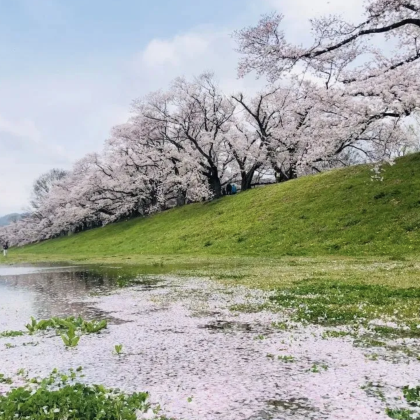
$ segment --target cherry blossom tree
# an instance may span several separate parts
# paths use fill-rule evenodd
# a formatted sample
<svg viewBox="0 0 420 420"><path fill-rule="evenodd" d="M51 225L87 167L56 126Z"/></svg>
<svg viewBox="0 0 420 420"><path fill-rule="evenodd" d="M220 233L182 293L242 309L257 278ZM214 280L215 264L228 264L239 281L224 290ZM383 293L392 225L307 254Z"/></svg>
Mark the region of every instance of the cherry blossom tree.
<svg viewBox="0 0 420 420"><path fill-rule="evenodd" d="M202 173L206 178L214 197L221 197L222 180L231 159L223 147L225 135L229 131L230 121L234 111L234 107L223 95L219 94L210 74L204 74L192 82L180 78L174 81L170 90L166 92L155 92L142 101L138 101L135 106L139 116L143 119L143 123L148 130L148 136L152 135L155 142L164 140L173 145L174 149L200 165Z"/></svg>
<svg viewBox="0 0 420 420"><path fill-rule="evenodd" d="M297 168L300 157L305 150L306 145L303 133L309 122L308 116L313 102L308 100L307 92L300 92L296 85L284 88L280 87L273 87L253 98L248 101L242 93L233 95L233 99L246 111L247 120L258 137L265 153L265 157L274 171L278 180L283 181L297 177Z"/></svg>
<svg viewBox="0 0 420 420"><path fill-rule="evenodd" d="M56 182L61 180L67 175L67 171L60 169L55 168L42 175L34 182L31 195L31 205L34 210L39 209L42 204L46 199L51 189Z"/></svg>
<svg viewBox="0 0 420 420"><path fill-rule="evenodd" d="M249 132L240 119L235 117L236 105L232 99L223 93L217 85L212 74L206 73L191 81L181 78L176 79L168 92L155 92L144 99L135 103L135 109L141 121L140 125L146 128L147 132L144 136L155 139L153 141L164 141L171 144L178 154L184 156L185 161L196 162L200 167L201 173L207 180L210 190L215 198L221 197L222 185L239 177L243 190L250 188L254 174L262 165L259 138L253 133Z"/></svg>
<svg viewBox="0 0 420 420"><path fill-rule="evenodd" d="M302 139L301 144L306 143L303 163L307 166L317 167L312 163L324 164L335 158L338 162L351 148L369 161L389 159L409 142L407 128L410 116L418 110L420 104L419 65L420 52L417 39L420 32L420 3L416 0L371 0L366 3L365 18L360 24L349 23L336 16L311 20L314 37L313 44L308 47L294 45L287 42L285 33L279 29L283 15L265 16L257 25L237 32L238 49L244 55L238 67L240 76L254 70L259 75L265 75L271 83L281 80L283 84L290 84L290 80L309 81L313 84L310 109L307 115L307 98L298 112L305 117L306 130L298 130L304 135L312 131L311 138ZM377 42L377 36L385 35L386 46ZM389 53L389 45L394 45L395 50Z"/></svg>
<svg viewBox="0 0 420 420"><path fill-rule="evenodd" d="M261 75L267 75L271 81L279 79L285 72L294 68L299 64L303 64L328 83L334 80L349 84L380 79L393 78L394 72L402 67L406 69L418 66L420 55L418 40L420 29L420 4L418 0L367 0L365 8L365 16L361 23L355 24L346 21L337 16L330 16L311 20L314 38L312 46L308 47L294 45L287 42L284 32L279 29L283 16L276 14L263 17L257 26L244 29L236 33L239 49L244 56L240 63L239 69L241 76L254 69ZM379 48L372 40L376 35L384 35L387 42L383 48ZM390 54L385 51L391 40L397 48ZM364 62L360 65L356 65L359 60Z"/></svg>
<svg viewBox="0 0 420 420"><path fill-rule="evenodd" d="M108 158L114 162L110 167L118 162L117 179L117 186L124 186L123 190L133 197L143 197L141 214L164 209L173 206L173 202L180 205L188 201L195 201L210 197L210 192L201 173L198 163L179 151L174 144L159 134L156 126L142 116L136 115L129 123L114 127L111 138L108 142ZM125 174L122 180L120 174Z"/></svg>

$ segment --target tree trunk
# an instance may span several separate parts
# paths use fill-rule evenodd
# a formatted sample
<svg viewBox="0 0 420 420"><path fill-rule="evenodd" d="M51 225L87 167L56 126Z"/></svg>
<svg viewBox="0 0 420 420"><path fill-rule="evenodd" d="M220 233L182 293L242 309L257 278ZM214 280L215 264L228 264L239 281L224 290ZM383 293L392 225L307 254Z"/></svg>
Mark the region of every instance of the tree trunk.
<svg viewBox="0 0 420 420"><path fill-rule="evenodd" d="M220 198L222 195L222 187L221 180L220 180L217 167L211 165L208 172L205 175L207 176L209 184L210 189L213 195L214 200L215 199Z"/></svg>
<svg viewBox="0 0 420 420"><path fill-rule="evenodd" d="M283 169L278 167L274 167L275 173L276 182L280 183L288 181L292 179L296 179L298 177L297 174L297 163L295 162L291 162L289 167L287 170L283 170Z"/></svg>
<svg viewBox="0 0 420 420"><path fill-rule="evenodd" d="M254 175L255 172L258 167L259 166L255 165L247 172L245 171L241 171L241 191L245 191L251 188Z"/></svg>
<svg viewBox="0 0 420 420"><path fill-rule="evenodd" d="M222 189L221 182L218 176L213 176L209 178L209 185L215 199L220 198L222 195Z"/></svg>
<svg viewBox="0 0 420 420"><path fill-rule="evenodd" d="M295 179L297 178L297 166L296 162L291 162L290 165L288 172L288 180Z"/></svg>
<svg viewBox="0 0 420 420"><path fill-rule="evenodd" d="M179 190L177 194L176 203L177 206L181 206L185 205L186 199L186 192L182 190Z"/></svg>
<svg viewBox="0 0 420 420"><path fill-rule="evenodd" d="M275 178L277 183L280 183L285 182L290 179L288 177L288 176L284 171L279 168L277 168L275 174Z"/></svg>

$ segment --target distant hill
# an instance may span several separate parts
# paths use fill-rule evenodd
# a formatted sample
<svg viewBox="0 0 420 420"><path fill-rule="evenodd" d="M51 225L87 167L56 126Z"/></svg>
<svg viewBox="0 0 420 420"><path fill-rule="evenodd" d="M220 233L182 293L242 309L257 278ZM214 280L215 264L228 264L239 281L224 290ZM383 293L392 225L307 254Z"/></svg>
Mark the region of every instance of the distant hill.
<svg viewBox="0 0 420 420"><path fill-rule="evenodd" d="M13 222L13 221L18 220L25 216L27 214L25 213L21 213L23 214L17 213L14 213L10 214L0 217L0 226L6 226Z"/></svg>

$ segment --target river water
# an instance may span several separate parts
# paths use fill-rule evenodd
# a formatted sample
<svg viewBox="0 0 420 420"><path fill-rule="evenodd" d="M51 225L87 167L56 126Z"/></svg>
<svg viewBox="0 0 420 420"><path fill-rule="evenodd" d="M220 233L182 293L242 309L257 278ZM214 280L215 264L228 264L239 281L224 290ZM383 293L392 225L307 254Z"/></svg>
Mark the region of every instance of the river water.
<svg viewBox="0 0 420 420"><path fill-rule="evenodd" d="M234 312L231 305L256 305L266 302L269 293L240 287L227 287L206 279L163 276L139 276L134 286L119 288L114 277L101 274L100 270L81 267L0 267L0 331L23 330L32 315L37 319L79 314L88 319L109 319L109 327L99 334L83 335L77 348L67 350L59 337L51 332L0 339L0 372L14 378L18 369L27 369L31 376L46 376L55 368L62 370L83 366L86 380L131 391L150 391L152 402L161 404L164 413L177 419L194 420L327 419L384 420L386 405L400 403L401 387L411 383L420 383L420 363L414 359L408 361L403 358L396 362L383 357L373 361L366 358L367 349L357 348L349 338L322 339L323 328L313 326L297 327L285 331L273 328L272 323L286 320L286 314L266 310L254 313ZM384 399L365 389L367 384L382 392ZM123 344L123 352L119 357L112 352L116 344ZM315 365L324 367L314 373L311 368ZM293 362L286 362L288 356L293 356Z"/></svg>

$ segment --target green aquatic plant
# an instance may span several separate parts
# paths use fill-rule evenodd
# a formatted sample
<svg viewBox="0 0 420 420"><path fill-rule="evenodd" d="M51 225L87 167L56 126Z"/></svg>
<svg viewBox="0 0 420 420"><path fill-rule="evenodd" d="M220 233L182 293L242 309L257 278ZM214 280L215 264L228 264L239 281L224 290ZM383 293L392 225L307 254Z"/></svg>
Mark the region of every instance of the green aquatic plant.
<svg viewBox="0 0 420 420"><path fill-rule="evenodd" d="M12 379L7 377L3 374L0 373L0 383L11 384L13 383Z"/></svg>
<svg viewBox="0 0 420 420"><path fill-rule="evenodd" d="M14 345L11 343L5 343L5 347L8 349L16 347L16 345Z"/></svg>
<svg viewBox="0 0 420 420"><path fill-rule="evenodd" d="M257 340L264 340L265 338L266 337L262 334L257 335L254 339Z"/></svg>
<svg viewBox="0 0 420 420"><path fill-rule="evenodd" d="M328 370L328 365L324 364L313 364L309 371L313 373L320 373L322 369L323 371Z"/></svg>
<svg viewBox="0 0 420 420"><path fill-rule="evenodd" d="M390 418L400 420L411 420L417 418L418 409L420 406L420 386L413 387L411 386L405 386L402 391L403 391L403 395L406 401L413 409L393 409L387 408L386 412Z"/></svg>
<svg viewBox="0 0 420 420"><path fill-rule="evenodd" d="M328 331L323 332L322 337L323 339L334 338L340 338L348 336L352 335L351 334L350 332L344 331L326 330Z"/></svg>
<svg viewBox="0 0 420 420"><path fill-rule="evenodd" d="M80 333L81 334L88 334L97 333L106 328L107 328L107 320L94 320L90 321L84 320L81 316L75 317L71 316L66 318L51 317L53 318L38 321L33 317L31 317L31 322L26 325L27 330L31 335L38 331L44 331L50 329L55 329L57 334L60 335L66 347L73 347L77 346L80 339ZM79 335L76 335L76 331L80 331Z"/></svg>
<svg viewBox="0 0 420 420"><path fill-rule="evenodd" d="M119 355L122 354L123 350L123 345L121 344L119 344L114 346L114 350L115 354Z"/></svg>
<svg viewBox="0 0 420 420"><path fill-rule="evenodd" d="M107 322L106 320L96 321L95 320L90 322L86 321L83 322L81 327L82 331L88 333L86 334L96 333L106 328L107 328Z"/></svg>
<svg viewBox="0 0 420 420"><path fill-rule="evenodd" d="M290 310L293 321L329 326L367 324L368 322L386 316L404 320L409 326L404 330L381 326L376 326L372 329L380 336L397 336L416 337L420 336L420 318L414 309L420 304L420 288L398 288L375 284L353 283L342 281L327 281L322 278L311 278L299 282L295 285L286 289L279 289L269 299L274 308L276 307ZM344 336L345 332L331 330L325 333L325 338Z"/></svg>
<svg viewBox="0 0 420 420"><path fill-rule="evenodd" d="M0 338L13 337L21 336L25 334L24 333L23 331L5 331L0 333Z"/></svg>
<svg viewBox="0 0 420 420"><path fill-rule="evenodd" d="M43 331L47 330L47 329L55 326L53 318L48 320L41 320L37 321L34 317L31 317L31 322L26 325L26 327L28 331L31 335L38 331Z"/></svg>
<svg viewBox="0 0 420 420"><path fill-rule="evenodd" d="M26 325L26 327L28 330L29 334L32 334L36 332L37 328L37 322L35 318L33 317L31 317L31 322Z"/></svg>
<svg viewBox="0 0 420 420"><path fill-rule="evenodd" d="M84 320L81 316L75 317L71 316L66 318L52 317L51 319L47 319L38 321L33 317L31 317L31 322L25 326L31 335L37 331L44 331L50 328L52 329L61 330L71 329L80 330L85 333L89 334L92 333L96 333L105 328L107 328L107 320L94 320L90 321Z"/></svg>
<svg viewBox="0 0 420 420"><path fill-rule="evenodd" d="M61 337L66 347L75 347L78 345L80 338L80 336L77 336L75 332L74 328L69 328L69 329L66 336L66 334L61 334Z"/></svg>
<svg viewBox="0 0 420 420"><path fill-rule="evenodd" d="M278 360L280 360L286 363L291 363L295 361L295 358L293 356L289 356L286 355L282 356L278 356Z"/></svg>
<svg viewBox="0 0 420 420"><path fill-rule="evenodd" d="M90 385L78 382L79 372L72 370L64 374L54 370L49 377L42 379L38 378L28 379L26 385L13 389L5 395L0 395L0 419L5 420L25 419L36 420L60 420L64 419L73 420L137 420L143 413L151 411L151 407L148 401L148 393L142 392L127 394L119 390L107 388L101 385ZM162 420L164 418L156 416Z"/></svg>
<svg viewBox="0 0 420 420"><path fill-rule="evenodd" d="M272 322L272 327L283 331L286 331L292 328L289 323L285 322Z"/></svg>

